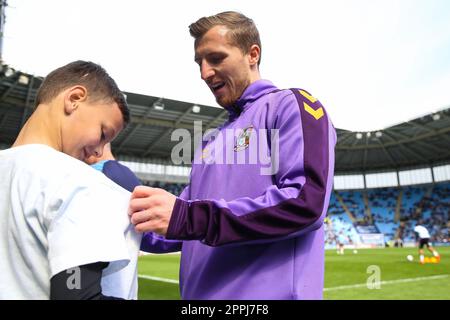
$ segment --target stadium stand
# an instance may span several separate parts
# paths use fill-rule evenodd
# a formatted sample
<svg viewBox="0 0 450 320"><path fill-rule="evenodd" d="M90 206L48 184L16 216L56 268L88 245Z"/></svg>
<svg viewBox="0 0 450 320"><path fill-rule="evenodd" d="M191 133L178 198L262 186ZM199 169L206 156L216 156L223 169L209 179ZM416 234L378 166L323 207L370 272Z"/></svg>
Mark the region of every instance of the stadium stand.
<svg viewBox="0 0 450 320"><path fill-rule="evenodd" d="M337 199L334 192L331 197L330 202L327 219L325 221L325 248L335 248L337 244L340 235L344 235L344 245L348 245L360 242L359 236L351 218L342 207L340 203Z"/></svg>
<svg viewBox="0 0 450 320"><path fill-rule="evenodd" d="M340 194L343 200L347 207L352 213L354 217L358 220L365 220L366 218L365 211L365 207L363 199L363 192L359 191L355 191L351 190L352 191L344 191L340 192Z"/></svg>
<svg viewBox="0 0 450 320"><path fill-rule="evenodd" d="M449 225L450 197L450 183L446 182L433 185L417 186L408 186L400 188L380 188L367 190L373 220L373 224L363 215L364 211L363 191L336 191L332 194L325 226L325 240L326 248L336 248L338 238L343 238L345 245L357 245L361 243L360 233L383 233L385 242L392 243L397 236L405 242L415 242L413 229L417 221L422 220L430 232L433 242L447 242L449 237L448 229ZM174 194L179 195L186 185L179 183L171 183L155 181L143 181L143 184L154 187L162 188ZM406 195L400 206L402 214L397 222L394 215L397 207L398 195L401 189ZM350 211L360 211L355 215L363 218L353 221L351 217L342 206L338 199L338 195L342 198ZM426 190L433 190L428 196ZM419 212L417 208L423 208Z"/></svg>
<svg viewBox="0 0 450 320"><path fill-rule="evenodd" d="M367 234L383 234L385 243L390 244L400 237L406 244L414 241L413 227L420 218L430 231L434 242L449 243L450 177L450 147L450 107L375 132L354 132L337 128L338 142L336 147L335 180L335 189L330 201L326 229L325 240L328 248L334 247L339 236L348 245L358 245ZM179 141L172 139L171 134L175 129L185 129L194 137L196 123L200 123L202 131L219 126L227 119L227 112L219 108L135 93L125 92L131 111L131 124L113 141L112 147L117 158L131 168L146 185L163 188L177 195L181 193L189 178L189 163L176 163L172 158L172 151ZM21 128L32 112L37 90L43 78L22 72L2 62L0 66L0 149L10 147ZM387 186L377 187L366 183L367 174L392 171L397 181ZM405 171L422 168L430 170L429 179L421 185L416 182L405 183L400 174ZM336 178L360 174L364 184L356 187L339 186ZM437 179L433 176L440 170L445 172ZM194 148L186 148L192 155Z"/></svg>
<svg viewBox="0 0 450 320"><path fill-rule="evenodd" d="M378 230L384 234L386 241L390 241L394 238L395 234L398 227L398 222L395 221L395 212L397 205L398 189L394 188L382 188L380 189L373 189L368 191L369 199L370 206L373 220Z"/></svg>
<svg viewBox="0 0 450 320"><path fill-rule="evenodd" d="M167 191L175 195L180 195L186 185L185 184L177 183L171 183L156 181L153 182L149 181L142 181L144 185L146 185L152 187L165 189Z"/></svg>
<svg viewBox="0 0 450 320"><path fill-rule="evenodd" d="M396 188L388 188L368 189L367 192L373 220L373 225L368 220L352 222L350 217L342 207L337 198L340 194L349 210L359 211L356 216L361 215L361 211L364 206L364 202L361 195L364 191L355 192L343 191L335 191L330 201L325 240L328 247L335 247L337 235L345 234L351 239L344 244L356 244L360 240L359 233L383 233L385 242L392 243L398 237L408 244L415 241L413 228L420 219L430 232L432 242L449 243L449 238L450 182L439 183L417 186L407 186ZM401 214L397 221L395 213L398 207L399 191L405 195L400 203L399 209ZM360 194L355 198L354 194Z"/></svg>

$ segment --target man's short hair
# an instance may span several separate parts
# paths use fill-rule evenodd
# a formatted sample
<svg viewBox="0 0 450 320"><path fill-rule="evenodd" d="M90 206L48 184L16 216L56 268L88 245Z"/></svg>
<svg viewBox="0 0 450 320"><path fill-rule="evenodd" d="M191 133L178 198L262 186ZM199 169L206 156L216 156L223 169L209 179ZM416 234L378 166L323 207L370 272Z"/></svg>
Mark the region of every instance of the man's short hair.
<svg viewBox="0 0 450 320"><path fill-rule="evenodd" d="M119 107L123 117L124 127L130 122L130 114L124 94L121 92L116 83L101 66L92 62L78 60L61 67L49 73L42 83L37 93L35 104L36 108L39 104L48 103L64 90L72 86L79 85L85 86L88 91L88 100L95 101L116 102Z"/></svg>
<svg viewBox="0 0 450 320"><path fill-rule="evenodd" d="M228 33L230 42L239 48L246 55L249 51L251 46L255 44L259 46L260 50L260 56L258 62L258 66L261 61L261 42L258 30L253 20L238 12L232 11L227 11L215 15L201 18L189 26L189 31L191 35L195 40L195 44L207 32L212 28L216 26L225 26L229 31Z"/></svg>

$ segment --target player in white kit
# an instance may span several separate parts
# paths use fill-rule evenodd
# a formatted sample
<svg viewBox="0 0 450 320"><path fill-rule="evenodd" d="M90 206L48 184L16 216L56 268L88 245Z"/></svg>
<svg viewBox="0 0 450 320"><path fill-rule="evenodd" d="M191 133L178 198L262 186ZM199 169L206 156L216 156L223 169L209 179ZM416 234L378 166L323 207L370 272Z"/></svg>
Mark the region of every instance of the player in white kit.
<svg viewBox="0 0 450 320"><path fill-rule="evenodd" d="M438 252L433 248L429 241L430 239L430 235L427 229L420 222L415 226L414 230L418 244L420 263L423 264L425 263L425 260L423 247L426 246L427 248L439 262L440 256Z"/></svg>

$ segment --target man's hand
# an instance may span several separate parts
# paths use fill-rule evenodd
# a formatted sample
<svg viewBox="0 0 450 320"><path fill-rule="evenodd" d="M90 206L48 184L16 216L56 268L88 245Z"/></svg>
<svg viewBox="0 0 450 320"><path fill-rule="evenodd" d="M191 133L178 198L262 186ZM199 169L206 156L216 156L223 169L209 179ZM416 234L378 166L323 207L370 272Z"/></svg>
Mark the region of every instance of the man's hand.
<svg viewBox="0 0 450 320"><path fill-rule="evenodd" d="M129 213L131 217L131 221L135 226L135 230L138 232L154 232L164 236L167 232L168 225L171 217L173 208L176 200L176 196L162 189L143 186L137 186L134 190L132 194L129 209Z"/></svg>

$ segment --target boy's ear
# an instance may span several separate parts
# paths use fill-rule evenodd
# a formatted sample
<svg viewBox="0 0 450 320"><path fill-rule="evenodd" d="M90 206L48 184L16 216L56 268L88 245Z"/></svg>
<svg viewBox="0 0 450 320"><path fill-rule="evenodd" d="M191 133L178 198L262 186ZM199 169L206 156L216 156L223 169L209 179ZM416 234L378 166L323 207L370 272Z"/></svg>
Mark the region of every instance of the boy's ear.
<svg viewBox="0 0 450 320"><path fill-rule="evenodd" d="M70 88L66 90L64 97L64 106L65 112L66 114L70 114L77 109L79 105L81 102L85 102L87 99L87 91L86 87L79 85Z"/></svg>

